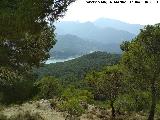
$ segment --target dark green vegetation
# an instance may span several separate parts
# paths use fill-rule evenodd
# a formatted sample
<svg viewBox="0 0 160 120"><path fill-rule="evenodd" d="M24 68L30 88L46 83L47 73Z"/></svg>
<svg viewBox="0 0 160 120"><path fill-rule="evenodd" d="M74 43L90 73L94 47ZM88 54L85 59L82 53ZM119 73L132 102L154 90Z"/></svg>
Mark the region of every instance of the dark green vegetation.
<svg viewBox="0 0 160 120"><path fill-rule="evenodd" d="M93 98L92 93L87 90L82 90L74 88L76 87L71 86L67 88L66 88L61 96L62 101L63 101L59 106L60 109L64 111L67 111L69 115L70 116L66 116L70 118L68 119L73 119L78 117L82 115L82 114L86 112L85 111L87 108L87 103L89 103L92 98ZM81 104L83 103L86 104L82 106Z"/></svg>
<svg viewBox="0 0 160 120"><path fill-rule="evenodd" d="M59 17L63 16L65 11L67 10L67 6L75 0L63 0L59 1L55 0L46 0L48 1L40 0L1 0L0 3L0 61L0 92L2 101L6 102L11 101L17 99L24 99L26 96L28 99L28 95L23 96L23 92L26 94L29 90L29 87L26 87L31 83L33 86L33 82L34 77L29 71L34 67L38 67L45 60L49 57L49 52L50 50L56 42L55 39L54 30L55 28L53 24ZM14 91L17 93L15 95ZM13 100L11 98L15 98ZM24 91L28 90L27 92Z"/></svg>
<svg viewBox="0 0 160 120"><path fill-rule="evenodd" d="M100 97L97 99L101 99L100 96L103 96L103 99L108 100L110 102L110 106L112 110L112 117L115 118L115 111L116 113L114 105L116 101L123 89L124 85L123 86L122 75L122 71L120 71L119 66L115 65L116 66L111 66L111 67L109 66L106 68L101 72L95 73L97 72L92 72L92 73L87 75L85 79L86 80L88 85L91 89L93 92L94 90L94 96L96 97Z"/></svg>
<svg viewBox="0 0 160 120"><path fill-rule="evenodd" d="M159 81L160 73L160 24L157 24L153 26L151 25L146 26L134 40L129 43L127 43L121 46L124 48L124 53L122 59L122 68L125 70L126 76L134 80L140 87L136 86L131 88L135 88L136 90L148 92L151 94L151 103L149 115L148 120L153 120L155 114L157 102L159 101L159 95L160 79ZM137 88L134 87L139 87Z"/></svg>
<svg viewBox="0 0 160 120"><path fill-rule="evenodd" d="M40 78L44 76L54 76L62 81L64 85L74 83L74 84L77 83L81 82L81 80L83 80L86 74L87 73L91 71L100 71L104 66L117 64L120 59L120 54L111 54L104 52L95 52L90 54L89 54L69 61L52 64L44 65L44 67L40 67L39 69L35 71L36 75L37 73L39 77Z"/></svg>
<svg viewBox="0 0 160 120"><path fill-rule="evenodd" d="M58 79L54 78L55 77L47 76L49 77L44 77L40 80L35 83L35 85L37 89L38 93L38 97L41 98L50 99L55 97L56 96L60 95L62 90L62 88L61 83L60 85Z"/></svg>

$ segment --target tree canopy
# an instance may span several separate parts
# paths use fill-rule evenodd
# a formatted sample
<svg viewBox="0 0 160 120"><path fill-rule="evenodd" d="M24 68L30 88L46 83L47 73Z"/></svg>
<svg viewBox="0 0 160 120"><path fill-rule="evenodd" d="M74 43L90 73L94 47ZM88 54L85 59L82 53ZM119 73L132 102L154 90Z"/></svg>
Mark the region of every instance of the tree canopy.
<svg viewBox="0 0 160 120"><path fill-rule="evenodd" d="M73 0L20 0L2 0L0 3L0 37L0 63L1 63L0 67L8 67L18 71L25 71L34 66L39 66L43 61L49 57L49 51L53 46L56 42L54 32L55 29L53 23L60 17L62 17L67 9L67 6L71 3L75 1Z"/></svg>
<svg viewBox="0 0 160 120"><path fill-rule="evenodd" d="M49 52L50 50L56 42L54 32L55 28L53 24L58 18L63 16L68 6L75 0L1 0L0 3L0 81L1 85L0 88L0 92L6 93L8 92L12 92L15 86L20 86L22 85L20 81L24 79L21 78L25 78L25 83L27 78L31 80L28 76L30 70L34 67L39 67L43 61L49 57ZM4 88L12 88L7 90ZM22 91L21 87L19 90Z"/></svg>
<svg viewBox="0 0 160 120"><path fill-rule="evenodd" d="M0 26L1 30L0 31L1 38L8 39L16 39L22 37L27 33L39 33L43 29L46 24L51 24L60 17L62 17L67 9L67 6L71 3L75 1L75 0L31 0L1 0L0 9L0 22L1 20Z"/></svg>
<svg viewBox="0 0 160 120"><path fill-rule="evenodd" d="M144 88L144 86L151 89L149 89L152 94L152 103L150 111L150 116L149 114L148 120L153 120L158 96L158 89L160 73L160 24L155 24L157 25L147 25L134 40L131 41L131 43L124 44L123 48L128 48L126 49L122 49L124 50L122 60L122 65L127 76L132 76L132 80L133 78L137 84L142 85L141 83L143 83L143 86L139 86L139 89Z"/></svg>

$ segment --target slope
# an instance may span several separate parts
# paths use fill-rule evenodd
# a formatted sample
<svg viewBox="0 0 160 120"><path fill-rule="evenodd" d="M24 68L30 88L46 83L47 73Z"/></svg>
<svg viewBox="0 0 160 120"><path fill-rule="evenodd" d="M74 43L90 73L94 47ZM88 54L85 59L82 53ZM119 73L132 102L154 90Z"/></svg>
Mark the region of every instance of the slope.
<svg viewBox="0 0 160 120"><path fill-rule="evenodd" d="M39 75L39 79L40 78L47 75L52 76L54 76L60 79L65 85L68 84L74 83L78 82L84 78L87 72L95 70L97 71L101 70L104 66L110 65L117 64L119 60L121 55L119 54L111 54L104 52L93 52L95 53L88 54L83 56L69 61L57 63L45 65L34 72Z"/></svg>

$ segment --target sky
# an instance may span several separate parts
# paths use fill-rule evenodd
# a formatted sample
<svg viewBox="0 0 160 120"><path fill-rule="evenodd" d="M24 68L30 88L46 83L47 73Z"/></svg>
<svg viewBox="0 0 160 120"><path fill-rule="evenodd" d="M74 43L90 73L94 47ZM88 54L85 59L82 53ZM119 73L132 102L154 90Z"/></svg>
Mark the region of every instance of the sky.
<svg viewBox="0 0 160 120"><path fill-rule="evenodd" d="M135 3L135 1L134 0L131 4L130 1L131 0L126 0L126 3L114 3L113 4L114 0L104 0L108 3L89 3L85 2L90 0L88 0L77 0L77 1L73 3L68 7L68 12L67 10L66 14L63 19L59 20L62 21L76 21L83 22L90 21L94 21L99 18L109 18L118 20L133 24L139 24L143 25L150 24L155 24L160 22L160 13L159 15L160 7L160 0L159 0L157 4L157 0L148 0L149 3L145 3L146 0L138 0L142 3ZM111 1L112 3L112 4L108 2ZM91 0L94 1L96 0ZM103 0L98 0L101 1Z"/></svg>

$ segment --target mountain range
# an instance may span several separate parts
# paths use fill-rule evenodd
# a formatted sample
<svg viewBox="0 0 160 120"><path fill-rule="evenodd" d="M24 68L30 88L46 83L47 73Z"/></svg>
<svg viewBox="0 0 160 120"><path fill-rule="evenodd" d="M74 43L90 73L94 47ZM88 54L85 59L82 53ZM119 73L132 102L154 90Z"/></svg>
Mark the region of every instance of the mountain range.
<svg viewBox="0 0 160 120"><path fill-rule="evenodd" d="M65 34L67 35L59 35L57 36L57 40L58 40L55 46L50 52L51 56L53 56L58 59L67 59L69 57L75 57L90 53L94 52L95 51L106 51L110 53L120 53L120 51L119 44L114 43L113 45L113 43L103 44L100 42L88 41L77 36L69 34Z"/></svg>
<svg viewBox="0 0 160 120"><path fill-rule="evenodd" d="M93 51L106 51L112 53L120 53L121 51L119 45L124 41L129 41L135 37L144 26L143 25L135 24L131 24L123 22L116 20L104 18L102 18L92 22L84 22L84 23L72 21L64 21L55 23L57 37L56 35L57 42L54 48L50 50L51 57L60 58L65 58L77 56L82 55L89 53Z"/></svg>

